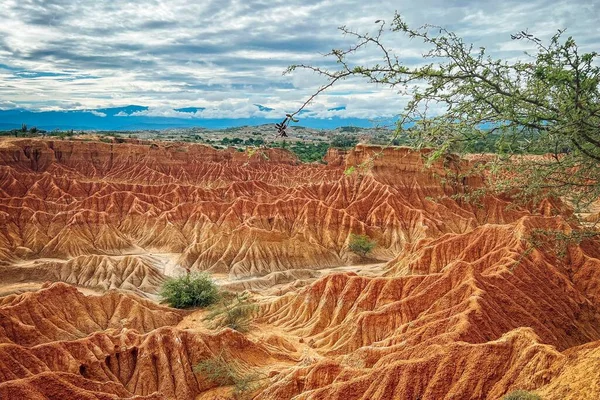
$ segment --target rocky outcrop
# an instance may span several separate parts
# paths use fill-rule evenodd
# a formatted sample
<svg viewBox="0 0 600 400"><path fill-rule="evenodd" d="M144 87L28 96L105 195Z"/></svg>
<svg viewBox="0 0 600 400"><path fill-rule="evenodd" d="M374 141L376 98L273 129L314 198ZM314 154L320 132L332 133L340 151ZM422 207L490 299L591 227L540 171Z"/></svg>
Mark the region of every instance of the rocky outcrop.
<svg viewBox="0 0 600 400"><path fill-rule="evenodd" d="M302 165L288 152L264 149L250 154L185 144L143 143L112 144L62 141L10 140L0 142L0 267L2 283L60 281L106 293L88 297L66 283L46 284L40 291L0 297L0 398L165 399L234 399L234 387L220 387L193 367L203 360L220 356L253 381L244 395L257 399L498 399L514 389L534 390L545 399L600 399L597 382L600 341L600 244L599 237L571 235L580 229L557 200L519 207L508 197L484 196L467 201L469 190L484 185L483 177L470 173L471 162L451 157L426 165L427 150L361 146L343 154L332 150L327 155L328 165ZM250 334L212 328L204 322L205 310L175 311L133 294L153 295L165 277L183 269L212 271L231 290L251 290L259 306ZM379 243L373 255L381 264L333 269L357 261L346 248L351 233L367 233Z"/></svg>
<svg viewBox="0 0 600 400"><path fill-rule="evenodd" d="M193 368L199 361L219 355L247 368L292 361L291 357L251 341L239 333L226 328L218 333L196 332L175 327L182 319L182 312L168 309L134 296L110 292L101 296L84 296L71 286L58 283L38 292L2 298L0 309L0 396L9 400L21 395L30 398L48 399L58 394L72 398L93 398L106 399L129 398L187 400L214 387L215 383L193 372Z"/></svg>
<svg viewBox="0 0 600 400"><path fill-rule="evenodd" d="M13 343L28 347L56 340L72 340L84 337L97 331L131 329L141 332L149 332L157 328L178 323L182 317L181 312L156 305L156 303L138 297L128 296L114 291L101 296L85 296L72 286L61 283L56 283L44 289L34 292L0 298L0 343Z"/></svg>
<svg viewBox="0 0 600 400"><path fill-rule="evenodd" d="M486 214L472 206L460 204L448 197L461 189L447 184L439 177L448 171L440 164L428 169L421 154L404 148L384 149L360 146L349 153L345 166L298 165L294 156L282 150L259 150L252 154L233 151L218 151L206 146L184 144L111 144L92 142L13 140L0 144L0 263L10 266L23 261L42 259L45 266L23 272L30 279L38 271L40 280L49 279L93 287L140 289L152 293L165 271L151 262L122 261L113 258L130 254L173 253L179 255L176 264L185 269L227 273L234 277L259 276L278 271L335 267L350 263L354 259L346 247L351 233L367 233L379 242L373 257L390 260L407 244L423 238L468 231L482 222L510 221L522 215L522 211L507 211L502 200L490 199ZM363 165L369 158L374 160L369 169L359 167L353 174L344 174L349 167ZM104 266L93 272L86 268L90 263ZM56 269L47 262L54 258ZM84 259L92 255L105 258ZM80 271L74 277L69 270Z"/></svg>
<svg viewBox="0 0 600 400"><path fill-rule="evenodd" d="M277 326L308 343L326 358L321 361L298 370L282 372L279 381L258 397L265 399L293 398L304 399L398 399L411 398L434 399L496 399L511 390L520 388L540 391L544 399L577 398L596 398L600 392L591 379L578 379L569 383L578 373L596 374L591 366L596 363L600 334L600 306L596 291L600 268L600 242L595 239L567 243L565 248L558 250L530 239L538 230L570 232L571 227L558 217L525 217L513 223L505 225L484 225L464 234L448 234L436 239L423 239L388 265L387 277L371 278L348 274L330 275L295 293L290 293L263 305L260 318L264 323Z"/></svg>

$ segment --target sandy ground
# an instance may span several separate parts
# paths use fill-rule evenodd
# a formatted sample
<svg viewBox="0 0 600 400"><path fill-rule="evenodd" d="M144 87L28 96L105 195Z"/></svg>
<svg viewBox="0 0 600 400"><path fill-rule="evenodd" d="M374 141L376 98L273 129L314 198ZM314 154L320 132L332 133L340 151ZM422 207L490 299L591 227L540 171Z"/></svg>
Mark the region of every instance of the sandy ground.
<svg viewBox="0 0 600 400"><path fill-rule="evenodd" d="M0 284L0 297L1 297L13 294L20 294L25 292L29 292L36 291L42 288L45 282L19 282L21 283L8 284L4 285ZM76 287L80 292L86 295L101 295L104 293L102 291L96 290L90 288L80 287Z"/></svg>
<svg viewBox="0 0 600 400"><path fill-rule="evenodd" d="M315 272L313 278L275 284L266 289L252 290L257 292L266 291L273 293L289 284L295 283L296 287L305 285L327 275L342 272L353 272L365 276L382 276L385 263L381 262L361 265L354 265L314 270L307 268ZM170 253L148 252L131 251L120 255L109 256L117 261L128 256L138 256L148 261L161 273L166 276L178 276L185 273L185 269L178 265L179 253ZM45 281L31 281L15 282L14 279L0 278L0 296L38 290L44 285ZM239 287L243 285L252 287L255 282L264 281L267 276L240 278L235 278L225 274L211 274L219 286L226 286L232 284ZM34 269L42 264L49 263L64 263L69 261L68 259L48 258L41 258L37 259L22 261L11 264L8 266L26 269ZM83 293L90 295L101 294L102 290L78 286L78 289ZM159 300L157 296L152 294L146 296L156 301Z"/></svg>

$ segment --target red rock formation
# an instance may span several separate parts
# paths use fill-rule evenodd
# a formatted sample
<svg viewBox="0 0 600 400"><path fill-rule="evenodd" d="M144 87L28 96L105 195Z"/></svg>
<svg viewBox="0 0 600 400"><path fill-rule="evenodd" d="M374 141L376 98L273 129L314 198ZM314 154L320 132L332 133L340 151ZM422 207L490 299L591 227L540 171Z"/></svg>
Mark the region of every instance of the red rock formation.
<svg viewBox="0 0 600 400"><path fill-rule="evenodd" d="M141 298L128 296L113 291L101 296L85 296L72 286L60 283L55 283L47 288L34 292L0 298L0 343L13 343L25 346L32 346L56 340L71 340L83 337L95 332L110 329L134 329L140 332L148 332L162 326L177 324L182 318L181 312L156 305L155 303Z"/></svg>
<svg viewBox="0 0 600 400"><path fill-rule="evenodd" d="M245 279L228 281L229 289L262 291L254 330L246 336L229 329L210 331L202 321L203 311L177 312L136 296L112 291L100 296L85 296L67 284L54 284L36 292L0 298L0 398L181 399L232 399L232 388L220 388L192 368L200 361L220 354L243 371L257 373L255 390L247 395L257 399L498 399L514 389L535 390L545 399L600 399L597 382L600 341L600 239L593 237L562 242L555 239L579 229L556 200L519 208L507 198L482 197L477 204L454 196L485 184L480 176L463 176L470 163L452 157L427 167L422 153L406 149L359 146L345 155L330 151L327 166L299 165L287 152L271 150L251 155L184 144L108 144L61 141L11 140L0 142L0 254L3 283L62 281L101 290L114 289L151 293L176 266L220 272ZM366 232L379 242L375 256L388 262L376 271L325 273L314 269L349 264L354 260L346 248L350 234Z"/></svg>
<svg viewBox="0 0 600 400"><path fill-rule="evenodd" d="M600 391L588 378L578 379L575 389L570 390L568 380L575 372L592 371L597 358L600 335L600 306L597 288L600 259L600 240L568 244L563 255L546 246L532 247L531 233L538 229L570 231L570 227L558 218L526 217L510 225L485 225L465 234L448 234L436 239L424 239L389 264L387 278L369 278L346 274L336 274L321 279L298 293L291 293L264 305L261 318L264 323L280 326L292 335L302 338L327 359L298 370L282 372L278 383L263 392L259 398L270 399L297 397L301 399L398 399L411 398L434 399L496 399L514 388L536 389L545 394L544 399L575 398L596 398Z"/></svg>
<svg viewBox="0 0 600 400"><path fill-rule="evenodd" d="M474 177L451 185L439 179L446 172L441 163L427 169L421 155L404 148L382 149L360 146L349 154L346 166L297 165L294 157L282 150L261 150L251 155L234 151L218 151L202 145L162 144L143 145L84 142L27 140L8 140L0 144L0 263L9 264L39 258L71 259L68 268L80 268L82 275L91 276L97 272L84 272L86 263L80 256L98 255L115 256L155 252L180 254L178 264L183 268L225 272L237 277L294 269L334 267L349 263L353 258L346 248L351 233L367 233L378 241L378 246L373 255L381 259L393 258L406 243L451 232L460 233L470 230L482 222L510 222L523 215L524 211L507 211L505 202L490 198L485 212L472 205L458 203L447 196L464 189L464 185L480 185ZM138 286L142 282L150 283L143 290L150 291L161 279L148 263L136 267L136 275L148 273L149 279L140 278L128 283L123 277L132 265L111 261L110 271L100 274L108 283L102 284L95 278L65 277L63 272L58 279L81 285L111 287ZM373 157L372 166L347 176L343 172L347 166L364 164ZM452 168L459 168L458 162L452 161Z"/></svg>
<svg viewBox="0 0 600 400"><path fill-rule="evenodd" d="M72 398L88 398L113 399L127 397L149 399L188 399L215 386L212 382L194 373L193 368L200 360L221 354L248 368L292 361L290 357L277 351L277 347L256 344L237 332L227 329L214 334L173 328L182 318L183 313L158 306L148 300L111 292L101 296L84 296L71 286L59 283L38 292L3 298L0 304L0 397L10 399L18 394L31 398L46 399L58 394Z"/></svg>

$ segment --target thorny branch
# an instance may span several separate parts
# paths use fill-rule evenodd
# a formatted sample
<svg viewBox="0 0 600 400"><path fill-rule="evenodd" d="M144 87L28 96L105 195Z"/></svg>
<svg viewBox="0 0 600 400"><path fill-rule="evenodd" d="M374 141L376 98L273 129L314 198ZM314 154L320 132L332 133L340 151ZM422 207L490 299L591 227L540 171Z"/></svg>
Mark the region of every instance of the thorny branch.
<svg viewBox="0 0 600 400"><path fill-rule="evenodd" d="M343 26L339 28L342 33L355 39L355 43L346 49L334 49L324 56L334 59L337 70L302 64L290 66L285 73L305 69L327 78L327 82L314 93L293 113L287 115L283 123L278 125L278 133L283 137L288 123L320 95L341 81L353 77L364 78L369 82L390 87L411 98L399 115L396 130L389 144L400 135L409 135L418 147L434 145L440 149L432 154L438 157L448 152L466 151L468 144L496 134L505 147L497 159L507 161L502 165L493 165L492 170L514 170L512 156L532 152L539 154L549 153L553 156L542 162L534 158L529 162L522 156L518 164L527 177L526 182L516 180L512 186L531 194L534 189L540 189L546 196L549 179L568 176L565 186L553 194L570 196L574 202L588 202L600 196L600 68L595 64L596 52L581 54L573 38L562 39L563 30L559 30L547 44L525 30L512 35L511 39L529 41L537 51L529 60L512 62L491 57L485 50L466 43L454 33L434 25L426 25L416 29L410 28L398 13L387 30L385 21L378 20L376 34L360 33ZM388 32L402 34L410 40L419 40L430 49L423 54L423 60L430 64L408 67L384 44L382 36ZM351 59L354 54L371 45L379 52L380 60L373 65L354 65ZM503 182L504 188L511 188L510 182Z"/></svg>

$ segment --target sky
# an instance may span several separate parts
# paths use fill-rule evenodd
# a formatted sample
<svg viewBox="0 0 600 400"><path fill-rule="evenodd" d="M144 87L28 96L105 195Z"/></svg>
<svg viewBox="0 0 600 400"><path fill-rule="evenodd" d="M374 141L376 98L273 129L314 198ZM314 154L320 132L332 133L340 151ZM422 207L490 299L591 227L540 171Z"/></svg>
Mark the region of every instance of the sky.
<svg viewBox="0 0 600 400"><path fill-rule="evenodd" d="M298 63L323 66L332 64L323 54L352 45L352 40L337 29L342 25L360 32L376 33L377 20L391 21L397 10L412 27L428 23L443 26L499 57L514 58L524 56L525 44L510 40L510 34L526 29L542 39L548 39L559 29L566 29L585 50L600 50L600 0L543 1L447 0L346 1L336 0L217 0L186 1L178 0L125 1L80 0L0 0L0 110L22 109L33 111L85 110L101 119L105 113L95 110L135 105L145 106L135 116L190 119L278 118L297 109L325 81L306 70L283 75L288 65ZM321 95L309 106L311 118L364 119L389 118L400 113L407 100L391 89L377 86L358 80L348 80ZM422 63L423 44L387 31L383 40L406 65ZM358 64L378 60L376 49L364 49L352 60Z"/></svg>

